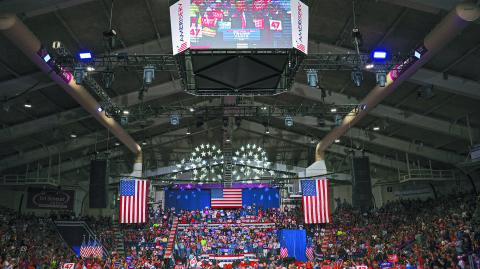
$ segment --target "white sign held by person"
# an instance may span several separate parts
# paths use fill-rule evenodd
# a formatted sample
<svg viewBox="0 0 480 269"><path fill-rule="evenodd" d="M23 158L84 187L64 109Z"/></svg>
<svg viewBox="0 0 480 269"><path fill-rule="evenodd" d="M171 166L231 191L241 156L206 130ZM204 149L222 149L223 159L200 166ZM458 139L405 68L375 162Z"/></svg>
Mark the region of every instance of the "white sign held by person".
<svg viewBox="0 0 480 269"><path fill-rule="evenodd" d="M62 269L74 269L75 267L75 263L64 263L62 267Z"/></svg>

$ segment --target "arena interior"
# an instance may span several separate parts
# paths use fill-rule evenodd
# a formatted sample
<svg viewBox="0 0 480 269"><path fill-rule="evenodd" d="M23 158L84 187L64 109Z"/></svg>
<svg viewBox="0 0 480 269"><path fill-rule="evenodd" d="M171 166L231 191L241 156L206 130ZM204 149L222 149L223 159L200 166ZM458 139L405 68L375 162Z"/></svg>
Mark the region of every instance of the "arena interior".
<svg viewBox="0 0 480 269"><path fill-rule="evenodd" d="M281 269L480 269L480 42L480 1L442 0L18 0L2 0L0 10L0 269L107 269L206 268Z"/></svg>

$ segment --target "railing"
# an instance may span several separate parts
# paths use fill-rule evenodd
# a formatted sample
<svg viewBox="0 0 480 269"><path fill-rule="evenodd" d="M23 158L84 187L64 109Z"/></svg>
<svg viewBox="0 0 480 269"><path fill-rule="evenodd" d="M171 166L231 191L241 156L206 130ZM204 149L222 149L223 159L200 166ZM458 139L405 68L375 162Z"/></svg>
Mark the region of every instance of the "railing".
<svg viewBox="0 0 480 269"><path fill-rule="evenodd" d="M60 182L59 178L49 177L33 177L22 175L5 175L0 178L0 185L23 185L44 184L48 184L57 186L61 183Z"/></svg>
<svg viewBox="0 0 480 269"><path fill-rule="evenodd" d="M412 169L406 174L401 174L400 177L400 183L406 182L409 181L436 181L451 180L455 180L455 175L453 170L444 170L422 169Z"/></svg>

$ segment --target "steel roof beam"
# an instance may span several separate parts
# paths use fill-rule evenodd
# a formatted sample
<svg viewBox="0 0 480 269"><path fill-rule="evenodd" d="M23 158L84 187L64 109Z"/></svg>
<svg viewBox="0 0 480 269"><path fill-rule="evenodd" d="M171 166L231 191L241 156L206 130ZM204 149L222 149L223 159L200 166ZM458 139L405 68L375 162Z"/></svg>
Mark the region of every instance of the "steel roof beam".
<svg viewBox="0 0 480 269"><path fill-rule="evenodd" d="M51 129L55 128L59 126L79 121L91 117L83 108L79 107L70 110L51 115L34 120L4 128L0 132L0 143L6 142L15 139ZM179 80L168 82L150 87L144 98L144 102L147 102L178 93L183 92L181 84ZM112 98L116 103L120 103L126 106L132 106L140 103L141 102L138 98L138 92L133 92Z"/></svg>
<svg viewBox="0 0 480 269"><path fill-rule="evenodd" d="M432 131L459 138L463 140L470 141L468 127L458 124L450 123L450 122L407 111L383 104L379 104L368 113L376 117L390 119L397 122L423 129ZM321 91L310 87L304 84L295 83L292 89L289 93L312 100L320 102L322 101ZM361 101L360 100L333 91L331 95L325 98L327 102L331 102L339 104L355 103ZM479 138L479 131L474 129L470 130L475 138Z"/></svg>

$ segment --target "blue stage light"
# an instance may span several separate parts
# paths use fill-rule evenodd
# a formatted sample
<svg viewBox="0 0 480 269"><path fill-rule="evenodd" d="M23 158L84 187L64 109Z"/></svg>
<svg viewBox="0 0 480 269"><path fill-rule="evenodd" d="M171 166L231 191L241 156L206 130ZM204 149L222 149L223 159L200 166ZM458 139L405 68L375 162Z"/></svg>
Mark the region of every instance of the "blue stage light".
<svg viewBox="0 0 480 269"><path fill-rule="evenodd" d="M378 60L384 60L388 57L388 53L386 51L382 51L378 50L373 52L373 59Z"/></svg>
<svg viewBox="0 0 480 269"><path fill-rule="evenodd" d="M91 60L92 58L92 53L90 52L81 52L77 55L79 55L79 59L82 60Z"/></svg>
<svg viewBox="0 0 480 269"><path fill-rule="evenodd" d="M51 59L51 56L49 54L45 54L47 55L43 56L43 60L48 63Z"/></svg>

